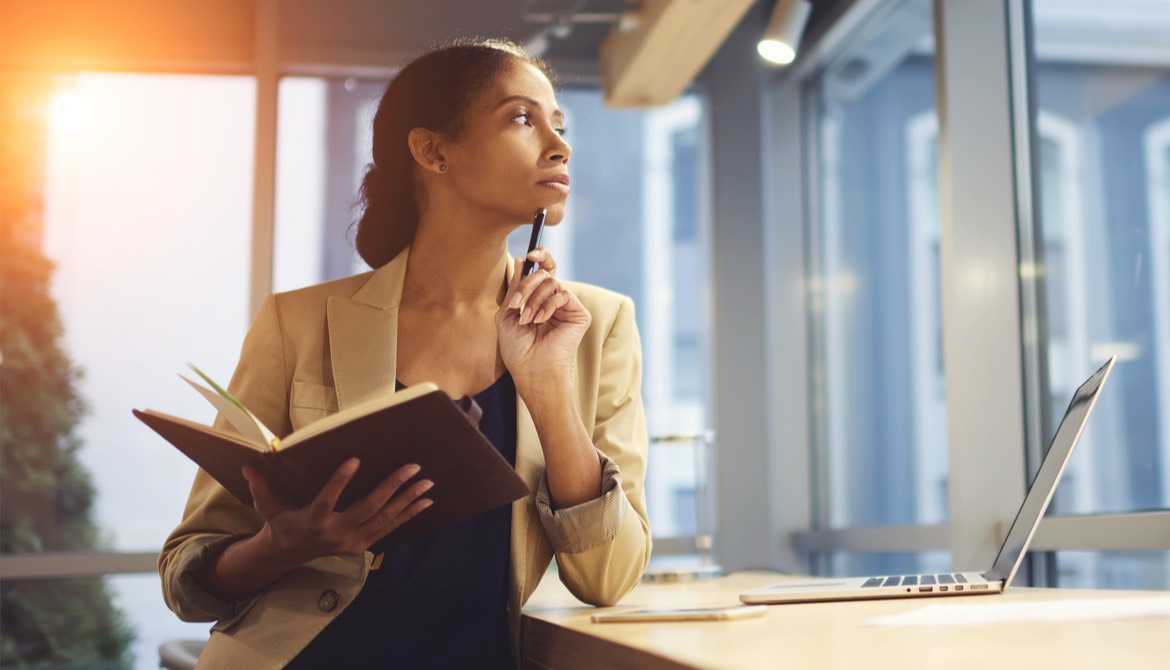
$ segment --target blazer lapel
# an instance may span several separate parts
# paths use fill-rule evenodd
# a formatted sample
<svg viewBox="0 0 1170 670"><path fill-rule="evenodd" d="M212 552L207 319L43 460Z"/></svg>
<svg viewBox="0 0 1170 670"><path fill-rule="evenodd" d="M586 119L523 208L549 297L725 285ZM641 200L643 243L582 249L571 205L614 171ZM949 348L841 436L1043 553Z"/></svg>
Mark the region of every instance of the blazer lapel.
<svg viewBox="0 0 1170 670"><path fill-rule="evenodd" d="M353 297L331 296L327 302L327 323L331 363L339 410L380 393L394 390L396 374L396 349L398 313L409 250L406 249L388 263L372 273L368 282Z"/></svg>

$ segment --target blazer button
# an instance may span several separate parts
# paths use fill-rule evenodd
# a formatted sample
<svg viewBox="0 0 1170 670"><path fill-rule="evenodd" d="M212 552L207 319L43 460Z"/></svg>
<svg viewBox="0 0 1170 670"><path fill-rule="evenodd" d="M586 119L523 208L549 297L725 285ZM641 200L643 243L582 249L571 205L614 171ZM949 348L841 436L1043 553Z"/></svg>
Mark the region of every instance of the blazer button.
<svg viewBox="0 0 1170 670"><path fill-rule="evenodd" d="M333 589L328 589L323 592L319 598L318 603L319 610L325 613L332 612L337 606L339 602L339 596Z"/></svg>

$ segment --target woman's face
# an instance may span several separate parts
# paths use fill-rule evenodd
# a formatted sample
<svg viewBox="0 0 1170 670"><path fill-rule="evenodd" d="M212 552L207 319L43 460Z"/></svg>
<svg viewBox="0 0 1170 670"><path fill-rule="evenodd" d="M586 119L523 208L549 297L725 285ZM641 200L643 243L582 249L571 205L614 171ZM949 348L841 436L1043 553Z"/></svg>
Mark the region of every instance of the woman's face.
<svg viewBox="0 0 1170 670"><path fill-rule="evenodd" d="M530 64L517 61L498 75L488 89L480 95L466 115L463 131L449 147L447 178L452 179L458 191L475 207L499 214L502 220L517 225L530 222L538 208L547 208L547 224L554 225L562 220L570 188L568 164L572 150L564 138L564 118L557 105L554 89L544 74Z"/></svg>

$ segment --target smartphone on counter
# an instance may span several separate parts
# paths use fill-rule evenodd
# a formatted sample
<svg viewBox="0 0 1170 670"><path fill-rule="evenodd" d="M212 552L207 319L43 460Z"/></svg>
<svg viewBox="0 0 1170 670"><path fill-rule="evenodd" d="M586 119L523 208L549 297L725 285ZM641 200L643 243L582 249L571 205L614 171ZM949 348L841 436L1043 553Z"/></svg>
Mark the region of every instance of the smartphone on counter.
<svg viewBox="0 0 1170 670"><path fill-rule="evenodd" d="M532 273L536 268L536 263L526 257L539 246L546 217L546 209L542 209L536 211L529 243L521 273L521 278L526 277Z"/></svg>
<svg viewBox="0 0 1170 670"><path fill-rule="evenodd" d="M752 605L754 606L744 606L688 608L641 609L595 614L590 619L595 623L642 622L695 621L726 621L760 617L766 613L767 606Z"/></svg>

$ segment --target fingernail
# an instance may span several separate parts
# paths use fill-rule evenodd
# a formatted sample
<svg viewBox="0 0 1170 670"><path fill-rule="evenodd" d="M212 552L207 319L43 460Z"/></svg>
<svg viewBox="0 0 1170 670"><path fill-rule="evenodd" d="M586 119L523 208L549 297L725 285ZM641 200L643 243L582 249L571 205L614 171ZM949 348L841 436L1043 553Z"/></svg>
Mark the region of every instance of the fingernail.
<svg viewBox="0 0 1170 670"><path fill-rule="evenodd" d="M540 323L544 321L545 315L545 308L541 308L532 319L533 323Z"/></svg>
<svg viewBox="0 0 1170 670"><path fill-rule="evenodd" d="M517 292L513 296L509 304L509 309L517 309L521 307L522 301L522 295Z"/></svg>
<svg viewBox="0 0 1170 670"><path fill-rule="evenodd" d="M408 478L416 475L421 469L420 465L415 464L411 464L406 467L406 474Z"/></svg>
<svg viewBox="0 0 1170 670"><path fill-rule="evenodd" d="M420 501L420 510L428 508L433 504L433 501L429 499L424 499Z"/></svg>
<svg viewBox="0 0 1170 670"><path fill-rule="evenodd" d="M360 460L356 458L352 458L347 460L343 467L344 467L344 474L352 474L357 471L360 465Z"/></svg>
<svg viewBox="0 0 1170 670"><path fill-rule="evenodd" d="M541 249L534 249L529 255L530 257L539 258L544 257L544 251Z"/></svg>
<svg viewBox="0 0 1170 670"><path fill-rule="evenodd" d="M527 324L531 319L530 319L532 312L531 307L525 307L521 312L518 322L521 325Z"/></svg>
<svg viewBox="0 0 1170 670"><path fill-rule="evenodd" d="M423 480L417 487L417 491L420 495L424 493L432 488L434 484L431 480Z"/></svg>

